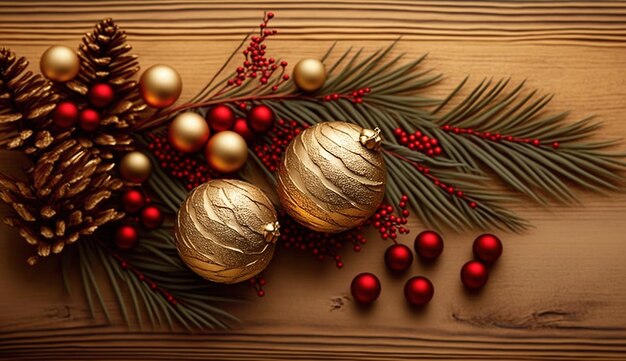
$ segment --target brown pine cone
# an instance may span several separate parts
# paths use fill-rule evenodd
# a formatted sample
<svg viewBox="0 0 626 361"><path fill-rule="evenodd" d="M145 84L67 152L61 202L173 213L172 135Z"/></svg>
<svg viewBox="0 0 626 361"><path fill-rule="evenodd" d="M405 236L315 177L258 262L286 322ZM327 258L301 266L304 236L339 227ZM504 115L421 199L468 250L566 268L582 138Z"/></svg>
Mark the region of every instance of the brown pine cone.
<svg viewBox="0 0 626 361"><path fill-rule="evenodd" d="M73 139L69 138L62 141L41 156L33 168L27 172L28 182L23 182L0 175L0 199L14 207L16 215L5 219L6 224L18 228L21 236L30 244L37 247L37 254L28 259L29 264L34 265L40 257L45 257L52 253L60 253L66 245L76 242L83 236L92 234L99 227L109 222L121 219L125 214L106 204L113 192L124 186L122 181L111 176L112 163L103 161L97 148L87 139Z"/></svg>
<svg viewBox="0 0 626 361"><path fill-rule="evenodd" d="M38 75L34 75L31 71L25 71L29 62L23 57L17 58L15 53L3 47L0 51L0 148L17 150L21 150L30 155L34 155L52 144L54 139L50 129L51 121L50 114L54 109L59 97L51 89L50 83Z"/></svg>

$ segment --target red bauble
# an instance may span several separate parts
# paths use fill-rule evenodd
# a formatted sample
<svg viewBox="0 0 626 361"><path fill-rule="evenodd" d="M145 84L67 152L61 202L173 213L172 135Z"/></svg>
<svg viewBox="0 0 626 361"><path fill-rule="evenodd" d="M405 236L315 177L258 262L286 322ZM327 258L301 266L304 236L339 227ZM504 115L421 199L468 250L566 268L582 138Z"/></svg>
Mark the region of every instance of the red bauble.
<svg viewBox="0 0 626 361"><path fill-rule="evenodd" d="M503 249L501 241L495 235L489 234L483 234L476 238L473 244L473 252L476 258L482 261L490 264L493 263L501 256Z"/></svg>
<svg viewBox="0 0 626 361"><path fill-rule="evenodd" d="M409 247L402 244L395 244L387 248L386 252L384 257L386 266L391 270L396 272L400 272L404 271L409 268L413 260L413 256L412 252Z"/></svg>
<svg viewBox="0 0 626 361"><path fill-rule="evenodd" d="M379 279L374 275L370 273L361 273L354 278L351 284L351 292L354 299L359 303L363 304L367 304L371 303L376 300L379 296L381 292L381 285Z"/></svg>
<svg viewBox="0 0 626 361"><path fill-rule="evenodd" d="M275 116L273 111L267 106L263 105L259 105L252 108L248 113L247 117L248 125L252 131L264 133L270 130L273 126L275 120Z"/></svg>
<svg viewBox="0 0 626 361"><path fill-rule="evenodd" d="M404 293L405 297L410 304L416 306L421 306L427 304L432 298L434 294L434 287L430 280L424 277L419 276L409 279L406 283L404 289Z"/></svg>
<svg viewBox="0 0 626 361"><path fill-rule="evenodd" d="M414 246L415 250L419 257L428 260L432 260L438 257L442 252L444 247L443 240L439 234L433 231L424 231L416 236Z"/></svg>
<svg viewBox="0 0 626 361"><path fill-rule="evenodd" d="M136 244L138 240L138 233L135 227L128 225L122 225L116 230L115 235L115 243L118 248L124 250L128 250L132 248Z"/></svg>
<svg viewBox="0 0 626 361"><path fill-rule="evenodd" d="M206 119L210 129L214 133L226 130L230 130L235 122L235 114L231 108L225 105L218 105L211 108L206 115Z"/></svg>
<svg viewBox="0 0 626 361"><path fill-rule="evenodd" d="M77 106L73 103L68 101L65 101L58 104L55 109L53 116L53 120L54 124L58 126L63 128L67 128L73 126L78 120L78 110Z"/></svg>
<svg viewBox="0 0 626 361"><path fill-rule="evenodd" d="M91 132L97 129L100 123L100 116L96 110L90 109L84 109L80 114L79 120L79 124L80 128L87 132Z"/></svg>
<svg viewBox="0 0 626 361"><path fill-rule="evenodd" d="M240 135L247 141L249 141L253 139L253 134L249 127L248 126L247 120L242 118L240 118L235 120L232 130L239 134Z"/></svg>
<svg viewBox="0 0 626 361"><path fill-rule="evenodd" d="M145 204L145 197L140 191L136 190L127 190L122 196L122 201L123 207L125 212L130 213L135 213L139 211Z"/></svg>
<svg viewBox="0 0 626 361"><path fill-rule="evenodd" d="M88 96L91 105L95 107L100 108L110 105L114 98L114 91L112 87L108 84L104 83L96 84L89 89Z"/></svg>
<svg viewBox="0 0 626 361"><path fill-rule="evenodd" d="M161 226L163 222L164 217L160 209L154 206L147 206L142 210L140 219L142 224L149 229L155 229Z"/></svg>
<svg viewBox="0 0 626 361"><path fill-rule="evenodd" d="M461 278L462 282L467 288L474 289L478 289L484 286L488 280L489 276L488 269L485 264L479 261L470 261L465 263L461 270Z"/></svg>

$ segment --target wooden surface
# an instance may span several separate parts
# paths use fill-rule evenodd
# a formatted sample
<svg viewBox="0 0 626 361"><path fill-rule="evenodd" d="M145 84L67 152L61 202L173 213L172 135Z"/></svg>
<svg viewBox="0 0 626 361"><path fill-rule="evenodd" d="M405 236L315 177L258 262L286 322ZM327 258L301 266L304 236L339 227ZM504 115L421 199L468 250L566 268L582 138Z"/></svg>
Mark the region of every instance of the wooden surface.
<svg viewBox="0 0 626 361"><path fill-rule="evenodd" d="M445 232L446 250L436 264L427 267L418 263L403 277L391 277L384 269L381 255L388 244L373 237L360 254L347 252L345 269L337 270L333 264L316 262L309 256L280 251L267 272L266 297L231 308L245 323L231 332L192 336L147 330L128 329L88 318L83 300L70 297L64 292L55 261L31 268L23 261L30 250L14 231L2 226L0 235L0 358L13 360L128 359L214 359L218 360L305 359L360 360L389 359L583 359L587 360L626 359L626 195L602 197L585 194L583 207L542 209L525 203L514 207L537 227L522 235L502 234L505 251L484 291L473 295L462 290L458 274L461 265L471 257L471 241L477 234ZM264 9L276 12L281 35L271 43L273 51L293 63L303 56L320 56L335 39L341 49L351 46L380 47L402 34L403 38L395 52L406 52L410 58L429 52L426 65L446 74L446 80L431 91L433 95L443 95L469 73L472 84L487 76L527 79L529 85L557 95L552 110L573 109L573 117L595 114L607 124L601 135L626 138L626 4L618 2L492 2L378 1L363 3L349 1L245 1L210 2L190 1L112 1L0 2L0 46L8 46L36 64L42 51L53 42L76 46L82 33L103 17L114 17L126 30L143 67L163 62L178 68L185 82L182 100L197 92L241 38L257 25ZM384 287L380 299L369 309L358 308L348 297L351 277L364 270L379 274ZM432 279L437 290L431 304L420 312L407 307L401 293L405 278L420 273ZM0 154L0 170L18 173L20 167L12 155ZM421 226L413 218L411 235L400 240L408 244Z"/></svg>

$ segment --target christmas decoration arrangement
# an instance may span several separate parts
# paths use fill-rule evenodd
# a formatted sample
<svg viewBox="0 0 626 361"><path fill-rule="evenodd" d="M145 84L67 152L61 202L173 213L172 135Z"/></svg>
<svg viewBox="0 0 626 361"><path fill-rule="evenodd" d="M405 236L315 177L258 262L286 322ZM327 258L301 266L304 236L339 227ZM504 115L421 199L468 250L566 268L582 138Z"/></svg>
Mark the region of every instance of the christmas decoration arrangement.
<svg viewBox="0 0 626 361"><path fill-rule="evenodd" d="M512 201L578 204L575 187L603 194L618 191L623 183L624 155L611 150L618 142L594 137L601 125L590 118L568 122L565 113L550 114L546 109L551 98L507 80L484 80L468 91L467 78L442 100L430 97L427 90L442 78L423 67L424 58L407 60L393 51L395 44L372 53L349 49L338 53L336 44L318 58L299 58L293 54L272 54L269 42L278 33L270 24L274 14L267 12L257 31L244 39L221 68L191 100L179 100L184 81L175 69L163 63L140 72L138 56L134 55L123 30L110 19L100 21L75 50L64 45L51 45L39 59L41 76L27 69L28 61L8 49L0 49L0 147L20 153L27 165L21 178L0 174L0 198L13 209L5 221L34 249L27 263L33 266L58 253L62 258L62 276L69 291L81 290L93 317L111 319L101 287L110 287L127 324L183 326L191 330L225 328L238 320L219 305L240 300L230 283L248 282L260 297L265 295L262 271L270 264L276 246L307 253L343 268L342 249L349 245L358 253L367 242L364 230L373 226L381 241L392 243L381 258L391 273L406 273L414 262L435 262L445 248L442 232L461 232L472 229L523 232L530 224L508 208ZM484 233L473 242L474 258L460 268L461 283L474 292L487 284L491 265L502 255L503 245L497 235ZM356 275L349 289L356 303L371 304L381 295L382 283L372 272ZM403 292L408 303L421 308L432 300L436 289L427 277L416 275L407 280ZM414 250L398 241L410 232L406 224L412 212L427 229L415 236ZM297 58L292 72L284 56ZM102 286L100 273L110 282Z"/></svg>

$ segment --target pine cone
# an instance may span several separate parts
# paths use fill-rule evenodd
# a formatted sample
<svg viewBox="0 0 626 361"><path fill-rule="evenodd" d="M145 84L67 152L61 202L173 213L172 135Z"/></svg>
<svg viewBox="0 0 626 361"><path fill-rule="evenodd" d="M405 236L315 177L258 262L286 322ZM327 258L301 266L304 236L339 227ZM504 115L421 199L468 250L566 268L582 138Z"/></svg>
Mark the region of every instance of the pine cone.
<svg viewBox="0 0 626 361"><path fill-rule="evenodd" d="M0 148L22 150L25 154L34 155L39 151L48 147L53 143L54 136L49 129L51 122L50 114L54 109L59 96L51 90L51 85L39 75L35 75L30 71L25 71L29 61L22 57L17 58L15 53L3 47L0 51Z"/></svg>
<svg viewBox="0 0 626 361"><path fill-rule="evenodd" d="M101 117L101 122L97 132L86 134L101 151L100 156L109 159L113 157L114 152L133 150L129 128L135 123L147 106L143 101L140 95L137 80L130 79L139 71L138 56L129 53L133 48L126 43L126 34L109 18L98 23L92 32L86 34L83 38L83 43L79 46L78 53L81 63L80 71L75 79L67 83L55 85L58 91L71 99L81 98L86 103L86 97L90 88L99 83L108 83L114 90L115 98L111 105L103 109L99 109Z"/></svg>
<svg viewBox="0 0 626 361"><path fill-rule="evenodd" d="M40 257L45 257L52 253L60 253L66 245L76 242L83 236L92 234L102 225L122 218L124 214L104 204L113 192L124 186L121 180L113 178L110 174L114 164L103 161L97 148L88 140L67 138L41 156L32 169L27 172L28 182L23 182L0 175L0 199L12 206L17 216L6 217L5 223L19 229L20 235L30 244L37 247L37 254L28 259L29 264L34 265Z"/></svg>

